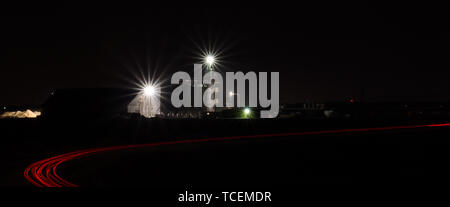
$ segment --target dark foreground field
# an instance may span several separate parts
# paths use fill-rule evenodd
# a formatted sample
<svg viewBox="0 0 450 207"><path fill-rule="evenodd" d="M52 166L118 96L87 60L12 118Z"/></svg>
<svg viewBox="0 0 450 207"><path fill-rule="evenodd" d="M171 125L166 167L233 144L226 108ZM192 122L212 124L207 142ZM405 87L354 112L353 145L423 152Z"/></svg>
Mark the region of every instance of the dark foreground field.
<svg viewBox="0 0 450 207"><path fill-rule="evenodd" d="M315 191L350 188L383 192L398 189L415 189L432 188L442 185L447 175L445 169L449 159L450 126L430 127L416 128L306 135L278 136L194 143L189 143L121 150L93 154L62 163L58 168L58 175L75 184L82 186L137 186L172 195L188 190L207 191L260 191L287 192L279 195L288 196L304 190ZM430 123L384 122L371 122L332 120L157 120L132 119L114 119L106 121L67 121L63 122L40 120L2 120L2 157L1 186L33 186L23 178L23 171L28 165L42 159L79 149L157 142L169 142L188 139L200 139L241 135L282 133L306 131L326 131L332 129L340 129L394 126L407 126Z"/></svg>
<svg viewBox="0 0 450 207"><path fill-rule="evenodd" d="M421 180L426 174L426 154L438 147L431 142L439 140L443 133L450 133L450 130L411 130L390 132L364 133L279 137L186 144L179 144L171 146L160 146L100 153L71 161L61 166L61 175L81 186L140 186L152 188L182 187L199 187L228 188L251 187L265 189L316 184L321 185L334 184L358 184L371 186L384 185L396 185L400 183ZM427 136L427 144L423 141Z"/></svg>

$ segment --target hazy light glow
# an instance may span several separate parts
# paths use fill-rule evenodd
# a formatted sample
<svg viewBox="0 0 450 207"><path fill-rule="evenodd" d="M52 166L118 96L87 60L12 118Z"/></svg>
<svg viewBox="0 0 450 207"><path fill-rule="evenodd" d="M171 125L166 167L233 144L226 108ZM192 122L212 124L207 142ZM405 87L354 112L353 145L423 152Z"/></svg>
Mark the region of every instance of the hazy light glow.
<svg viewBox="0 0 450 207"><path fill-rule="evenodd" d="M248 115L252 112L251 111L249 108L245 108L244 110L244 114L247 115Z"/></svg>
<svg viewBox="0 0 450 207"><path fill-rule="evenodd" d="M215 61L215 57L211 55L207 55L205 58L206 65L207 63L210 67L211 66L213 65Z"/></svg>
<svg viewBox="0 0 450 207"><path fill-rule="evenodd" d="M148 97L153 96L156 94L156 88L154 86L150 85L149 85L145 87L144 87L143 91L145 96L150 96Z"/></svg>

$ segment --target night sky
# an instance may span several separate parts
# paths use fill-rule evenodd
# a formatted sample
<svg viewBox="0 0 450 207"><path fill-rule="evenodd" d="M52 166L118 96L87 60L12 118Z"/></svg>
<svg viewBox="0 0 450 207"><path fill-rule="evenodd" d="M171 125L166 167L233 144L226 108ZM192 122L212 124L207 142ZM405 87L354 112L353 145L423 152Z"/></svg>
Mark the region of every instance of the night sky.
<svg viewBox="0 0 450 207"><path fill-rule="evenodd" d="M174 71L193 71L193 63L199 62L200 47L205 48L209 45L222 52L222 69L228 71L267 71L280 72L280 103L293 103L307 101L344 101L350 97L359 97L364 88L366 101L427 101L450 100L449 65L450 34L448 30L448 20L443 7L437 5L428 7L398 5L394 6L344 5L299 5L273 8L246 8L228 7L202 8L148 8L133 12L108 12L103 15L100 11L86 13L55 8L52 12L42 12L40 16L34 13L27 13L28 16L3 16L0 21L0 105L36 105L44 102L50 90L62 88L111 87L133 87L133 82L137 82L141 74L156 74L168 80Z"/></svg>

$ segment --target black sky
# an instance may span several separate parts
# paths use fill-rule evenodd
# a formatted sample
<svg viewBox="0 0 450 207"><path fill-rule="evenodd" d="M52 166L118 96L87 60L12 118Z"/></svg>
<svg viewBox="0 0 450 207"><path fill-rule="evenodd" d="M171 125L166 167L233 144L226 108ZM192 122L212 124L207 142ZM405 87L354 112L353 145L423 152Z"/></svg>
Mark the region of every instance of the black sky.
<svg viewBox="0 0 450 207"><path fill-rule="evenodd" d="M42 16L31 14L27 16L3 16L0 20L0 105L41 104L52 89L65 88L115 86L132 87L138 74L157 73L168 79L173 72L181 70L191 71L199 51L196 45L206 46L210 43L223 52L223 66L225 70L260 71L280 71L281 102L301 102L306 100L323 101L342 101L350 97L358 97L364 87L366 101L423 101L450 100L446 92L450 89L448 64L449 46L448 17L440 5L427 6L385 5L372 6L368 5L298 5L272 8L243 8L217 6L213 8L148 8L134 12L98 12L86 14L80 12L57 9Z"/></svg>

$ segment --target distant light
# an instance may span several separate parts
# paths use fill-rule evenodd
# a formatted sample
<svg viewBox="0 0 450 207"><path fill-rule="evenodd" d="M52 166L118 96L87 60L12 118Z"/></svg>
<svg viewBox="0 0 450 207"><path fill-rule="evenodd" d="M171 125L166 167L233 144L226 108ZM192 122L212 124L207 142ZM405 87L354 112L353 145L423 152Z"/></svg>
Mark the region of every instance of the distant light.
<svg viewBox="0 0 450 207"><path fill-rule="evenodd" d="M6 107L3 107L3 110L6 110Z"/></svg>
<svg viewBox="0 0 450 207"><path fill-rule="evenodd" d="M5 112L1 114L0 113L0 118L36 118L41 115L41 112L39 111L32 111L28 109L25 111L17 111ZM4 106L3 108L5 108Z"/></svg>
<svg viewBox="0 0 450 207"><path fill-rule="evenodd" d="M234 93L230 91L229 94L229 96L233 96L234 94Z"/></svg>
<svg viewBox="0 0 450 207"><path fill-rule="evenodd" d="M150 86L146 86L143 90L144 90L144 95L147 96L154 96L156 92L156 90L154 86L148 85Z"/></svg>
<svg viewBox="0 0 450 207"><path fill-rule="evenodd" d="M247 115L249 115L251 111L249 108L245 108L244 110L244 114Z"/></svg>
<svg viewBox="0 0 450 207"><path fill-rule="evenodd" d="M207 55L209 56L206 56L205 61L209 66L213 65L215 61L215 57L211 55Z"/></svg>

